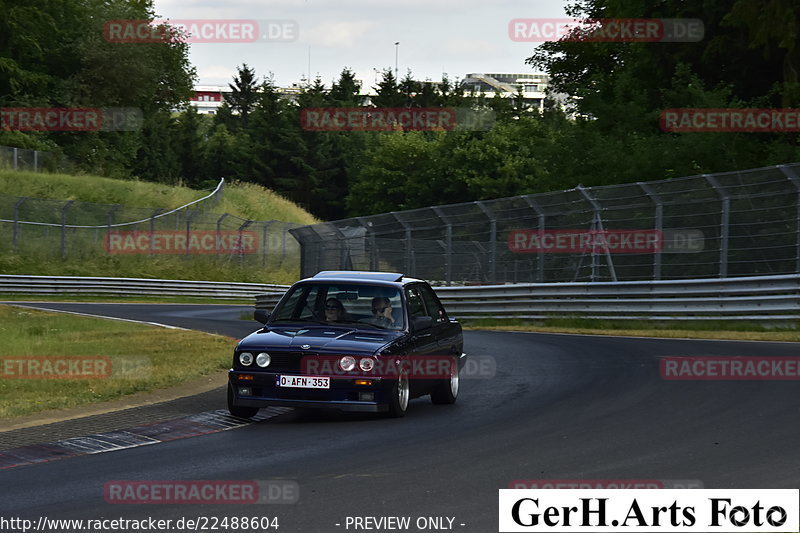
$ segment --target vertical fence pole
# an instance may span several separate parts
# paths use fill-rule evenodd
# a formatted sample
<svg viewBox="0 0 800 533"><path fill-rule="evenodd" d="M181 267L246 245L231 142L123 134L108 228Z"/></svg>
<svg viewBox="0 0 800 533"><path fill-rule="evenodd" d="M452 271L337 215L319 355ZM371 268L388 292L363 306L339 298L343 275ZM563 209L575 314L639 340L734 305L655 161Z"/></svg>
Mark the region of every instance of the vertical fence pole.
<svg viewBox="0 0 800 533"><path fill-rule="evenodd" d="M452 264L453 260L452 237L452 224L450 220L440 207L432 207L432 209L441 220L446 223L445 230L445 278L446 286L450 286L452 279Z"/></svg>
<svg viewBox="0 0 800 533"><path fill-rule="evenodd" d="M269 227L274 221L268 221L263 223L262 242L262 266L265 266L267 262L267 251L269 247Z"/></svg>
<svg viewBox="0 0 800 533"><path fill-rule="evenodd" d="M778 167L781 171L795 187L797 191L796 200L796 231L795 254L795 272L800 274L800 179L793 170L785 165L778 165Z"/></svg>
<svg viewBox="0 0 800 533"><path fill-rule="evenodd" d="M489 280L492 284L497 282L496 270L497 254L497 220L492 210L481 201L474 202L489 219L489 242L490 247L489 260Z"/></svg>
<svg viewBox="0 0 800 533"><path fill-rule="evenodd" d="M16 252L18 243L20 223L19 225L19 211L21 206L27 199L27 197L21 197L15 202L14 209L14 217L12 240L12 249Z"/></svg>
<svg viewBox="0 0 800 533"><path fill-rule="evenodd" d="M191 227L191 223L192 219L196 213L196 209L191 211L187 211L186 216L186 249L185 254L186 256L190 255L190 247Z"/></svg>
<svg viewBox="0 0 800 533"><path fill-rule="evenodd" d="M540 233L545 230L546 216L540 205L538 203L531 195L522 196L526 202L537 215L537 229ZM537 253L537 272L536 281L540 282L544 282L544 254L541 245Z"/></svg>
<svg viewBox="0 0 800 533"><path fill-rule="evenodd" d="M415 262L412 258L413 253L412 244L412 227L394 212L390 212L390 215L404 228L405 250L404 249L405 254L404 263L405 261L404 273L408 276L415 276Z"/></svg>
<svg viewBox="0 0 800 533"><path fill-rule="evenodd" d="M239 227L238 232L238 243L237 245L239 254L240 262L243 263L245 258L245 252L243 244L243 231L255 222L252 220L247 220Z"/></svg>
<svg viewBox="0 0 800 533"><path fill-rule="evenodd" d="M601 214L602 208L597 200L592 197L587 190L582 185L578 185L576 188L590 204L594 212L593 228L598 230L604 232ZM610 275L613 282L618 282L615 270L614 264L607 246L605 246L605 255ZM597 260L597 254L594 244L592 247L592 281L599 279L599 264ZM606 242L604 237L603 242Z"/></svg>
<svg viewBox="0 0 800 533"><path fill-rule="evenodd" d="M154 255L154 246L155 234L154 236L155 229L154 229L156 217L161 213L162 209L158 207L152 214L149 221L150 231L150 250L149 255L152 256Z"/></svg>
<svg viewBox="0 0 800 533"><path fill-rule="evenodd" d="M38 168L38 157L39 151L34 149L33 154L33 164L34 170L36 173L39 169Z"/></svg>
<svg viewBox="0 0 800 533"><path fill-rule="evenodd" d="M64 204L61 210L61 255L62 259L66 257L66 221L67 211L71 206L74 202L74 200L70 200Z"/></svg>
<svg viewBox="0 0 800 533"><path fill-rule="evenodd" d="M728 273L729 230L730 214L730 197L726 190L722 187L714 176L704 174L703 176L712 186L720 197L722 204L722 210L720 222L720 245L719 268L719 278L726 278Z"/></svg>
<svg viewBox="0 0 800 533"><path fill-rule="evenodd" d="M663 202L659 195L653 190L651 186L645 183L637 182L640 187L655 204L655 230L659 232L660 238L660 245L654 255L653 280L660 280L662 271L662 251L664 246L663 219Z"/></svg>
<svg viewBox="0 0 800 533"><path fill-rule="evenodd" d="M222 223L227 216L228 218L229 214L224 212L216 222L215 247L215 255L219 256L221 252L221 248L219 245L220 242L222 242L221 235L221 229Z"/></svg>
<svg viewBox="0 0 800 533"><path fill-rule="evenodd" d="M18 148L12 148L12 154L13 168L14 170L18 170Z"/></svg>

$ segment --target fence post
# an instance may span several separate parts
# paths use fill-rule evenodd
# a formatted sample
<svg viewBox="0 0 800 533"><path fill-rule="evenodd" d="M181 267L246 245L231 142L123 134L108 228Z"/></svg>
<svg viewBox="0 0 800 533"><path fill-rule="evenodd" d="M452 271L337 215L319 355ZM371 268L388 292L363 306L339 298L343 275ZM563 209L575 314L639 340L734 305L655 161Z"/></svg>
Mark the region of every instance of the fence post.
<svg viewBox="0 0 800 533"><path fill-rule="evenodd" d="M74 202L74 200L70 200L65 203L61 210L61 255L62 259L66 257L66 219L67 211L71 206Z"/></svg>
<svg viewBox="0 0 800 533"><path fill-rule="evenodd" d="M596 226L600 231L604 232L601 214L602 208L598 202L594 199L582 185L578 185L576 188L591 205L594 212L594 219L593 226ZM599 264L597 261L597 252L593 243L592 250L592 281L596 281L599 277ZM605 255L610 274L613 282L618 282L613 263L608 246L605 246ZM603 241L605 244L605 234Z"/></svg>
<svg viewBox="0 0 800 533"><path fill-rule="evenodd" d="M780 170L795 187L797 191L796 202L796 241L795 246L796 250L795 267L795 272L800 274L800 180L794 171L785 165L777 165Z"/></svg>
<svg viewBox="0 0 800 533"><path fill-rule="evenodd" d="M663 201L658 194L654 191L650 185L642 182L636 182L656 205L655 222L655 230L659 232L661 245L655 252L654 257L654 272L653 274L654 280L661 280L662 262L662 251L664 246L663 219Z"/></svg>
<svg viewBox="0 0 800 533"><path fill-rule="evenodd" d="M730 197L726 190L721 186L716 178L712 175L703 174L703 176L712 186L720 197L722 202L722 211L720 223L720 246L719 269L719 278L727 278L728 262L729 232L730 212Z"/></svg>
<svg viewBox="0 0 800 533"><path fill-rule="evenodd" d="M269 246L269 226L275 221L268 221L263 223L262 242L262 266L265 266L267 261L267 250Z"/></svg>
<svg viewBox="0 0 800 533"><path fill-rule="evenodd" d="M243 231L255 222L252 220L247 220L239 227L238 232L238 240L237 244L239 259L240 257L240 262L244 263L244 254L245 256L242 235Z"/></svg>
<svg viewBox="0 0 800 533"><path fill-rule="evenodd" d="M527 195L523 197L526 202L537 215L538 222L537 223L537 228L540 233L545 230L546 216L541 207L531 195ZM537 282L544 282L544 255L541 245L537 253Z"/></svg>
<svg viewBox="0 0 800 533"><path fill-rule="evenodd" d="M490 224L490 263L489 274L491 283L496 283L496 270L497 248L497 220L492 210L482 201L476 201L475 203L483 212L489 220Z"/></svg>
<svg viewBox="0 0 800 533"><path fill-rule="evenodd" d="M162 212L162 208L155 209L150 218L150 251L149 255L152 256L154 255L154 228L156 217Z"/></svg>
<svg viewBox="0 0 800 533"><path fill-rule="evenodd" d="M12 154L13 168L14 170L18 170L18 148L14 147L13 149L12 147Z"/></svg>
<svg viewBox="0 0 800 533"><path fill-rule="evenodd" d="M16 252L18 241L20 224L19 223L19 210L22 205L27 199L27 197L21 197L15 202L14 209L14 217L12 240L12 249Z"/></svg>
<svg viewBox="0 0 800 533"><path fill-rule="evenodd" d="M415 267L414 262L412 259L413 252L412 247L412 227L406 222L395 212L388 213L396 220L399 222L404 229L405 247L405 264L404 273L408 276L415 276Z"/></svg>
<svg viewBox="0 0 800 533"><path fill-rule="evenodd" d="M436 206L431 208L441 220L445 222L445 244L446 248L445 253L446 260L445 267L445 278L446 286L450 286L452 278L452 257L453 253L452 246L452 224L450 220L440 207Z"/></svg>
<svg viewBox="0 0 800 533"><path fill-rule="evenodd" d="M33 150L33 163L34 171L38 173L38 157L39 151L37 150Z"/></svg>

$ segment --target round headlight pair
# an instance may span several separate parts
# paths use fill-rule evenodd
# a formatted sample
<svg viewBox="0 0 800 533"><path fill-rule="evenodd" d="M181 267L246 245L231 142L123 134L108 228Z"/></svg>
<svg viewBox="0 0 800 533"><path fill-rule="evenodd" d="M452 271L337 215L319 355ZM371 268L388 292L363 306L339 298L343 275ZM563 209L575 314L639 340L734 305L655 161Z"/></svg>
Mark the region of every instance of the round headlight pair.
<svg viewBox="0 0 800 533"><path fill-rule="evenodd" d="M257 355L255 359L256 364L260 367L265 367L269 365L271 361L271 357L268 353L262 352ZM250 366L253 362L254 358L252 353L244 352L239 355L239 362L244 366Z"/></svg>
<svg viewBox="0 0 800 533"><path fill-rule="evenodd" d="M351 371L355 369L356 365L356 360L353 356L344 356L340 359L339 364L340 368L345 371ZM373 358L361 358L358 364L359 368L363 371L369 371L373 369L375 363Z"/></svg>

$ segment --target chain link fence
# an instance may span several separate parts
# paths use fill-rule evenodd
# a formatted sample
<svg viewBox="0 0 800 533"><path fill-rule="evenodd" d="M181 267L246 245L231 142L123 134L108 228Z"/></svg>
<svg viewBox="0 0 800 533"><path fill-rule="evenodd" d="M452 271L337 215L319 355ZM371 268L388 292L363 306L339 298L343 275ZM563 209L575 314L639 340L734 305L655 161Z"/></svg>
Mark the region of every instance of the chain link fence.
<svg viewBox="0 0 800 533"><path fill-rule="evenodd" d="M4 168L18 170L24 170L38 172L55 170L59 163L58 159L48 152L4 146L0 146L0 168Z"/></svg>
<svg viewBox="0 0 800 533"><path fill-rule="evenodd" d="M305 278L321 270L356 269L394 271L444 284L482 284L528 282L599 281L682 279L800 273L800 163L749 170L601 187L579 187L564 191L448 205L353 218L290 229L301 245L301 273Z"/></svg>
<svg viewBox="0 0 800 533"><path fill-rule="evenodd" d="M150 260L167 257L186 257L194 261L201 257L211 261L235 262L245 266L275 268L296 268L299 258L299 245L288 231L299 225L280 221L252 221L228 214L214 213L210 211L222 195L224 189L222 180L217 188L205 197L173 210L22 197L0 196L0 253L13 253L40 258L46 261L61 259L96 260L103 257L109 260L122 261L138 257Z"/></svg>

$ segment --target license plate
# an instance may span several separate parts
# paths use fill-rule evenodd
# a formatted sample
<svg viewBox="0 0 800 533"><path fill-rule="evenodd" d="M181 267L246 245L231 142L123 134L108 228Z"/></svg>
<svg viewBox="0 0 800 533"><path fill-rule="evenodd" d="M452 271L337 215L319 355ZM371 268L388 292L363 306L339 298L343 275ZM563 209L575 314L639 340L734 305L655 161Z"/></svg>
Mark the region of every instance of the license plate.
<svg viewBox="0 0 800 533"><path fill-rule="evenodd" d="M279 387L302 388L321 389L330 389L330 377L300 376L292 376L278 375L276 378L276 385Z"/></svg>

